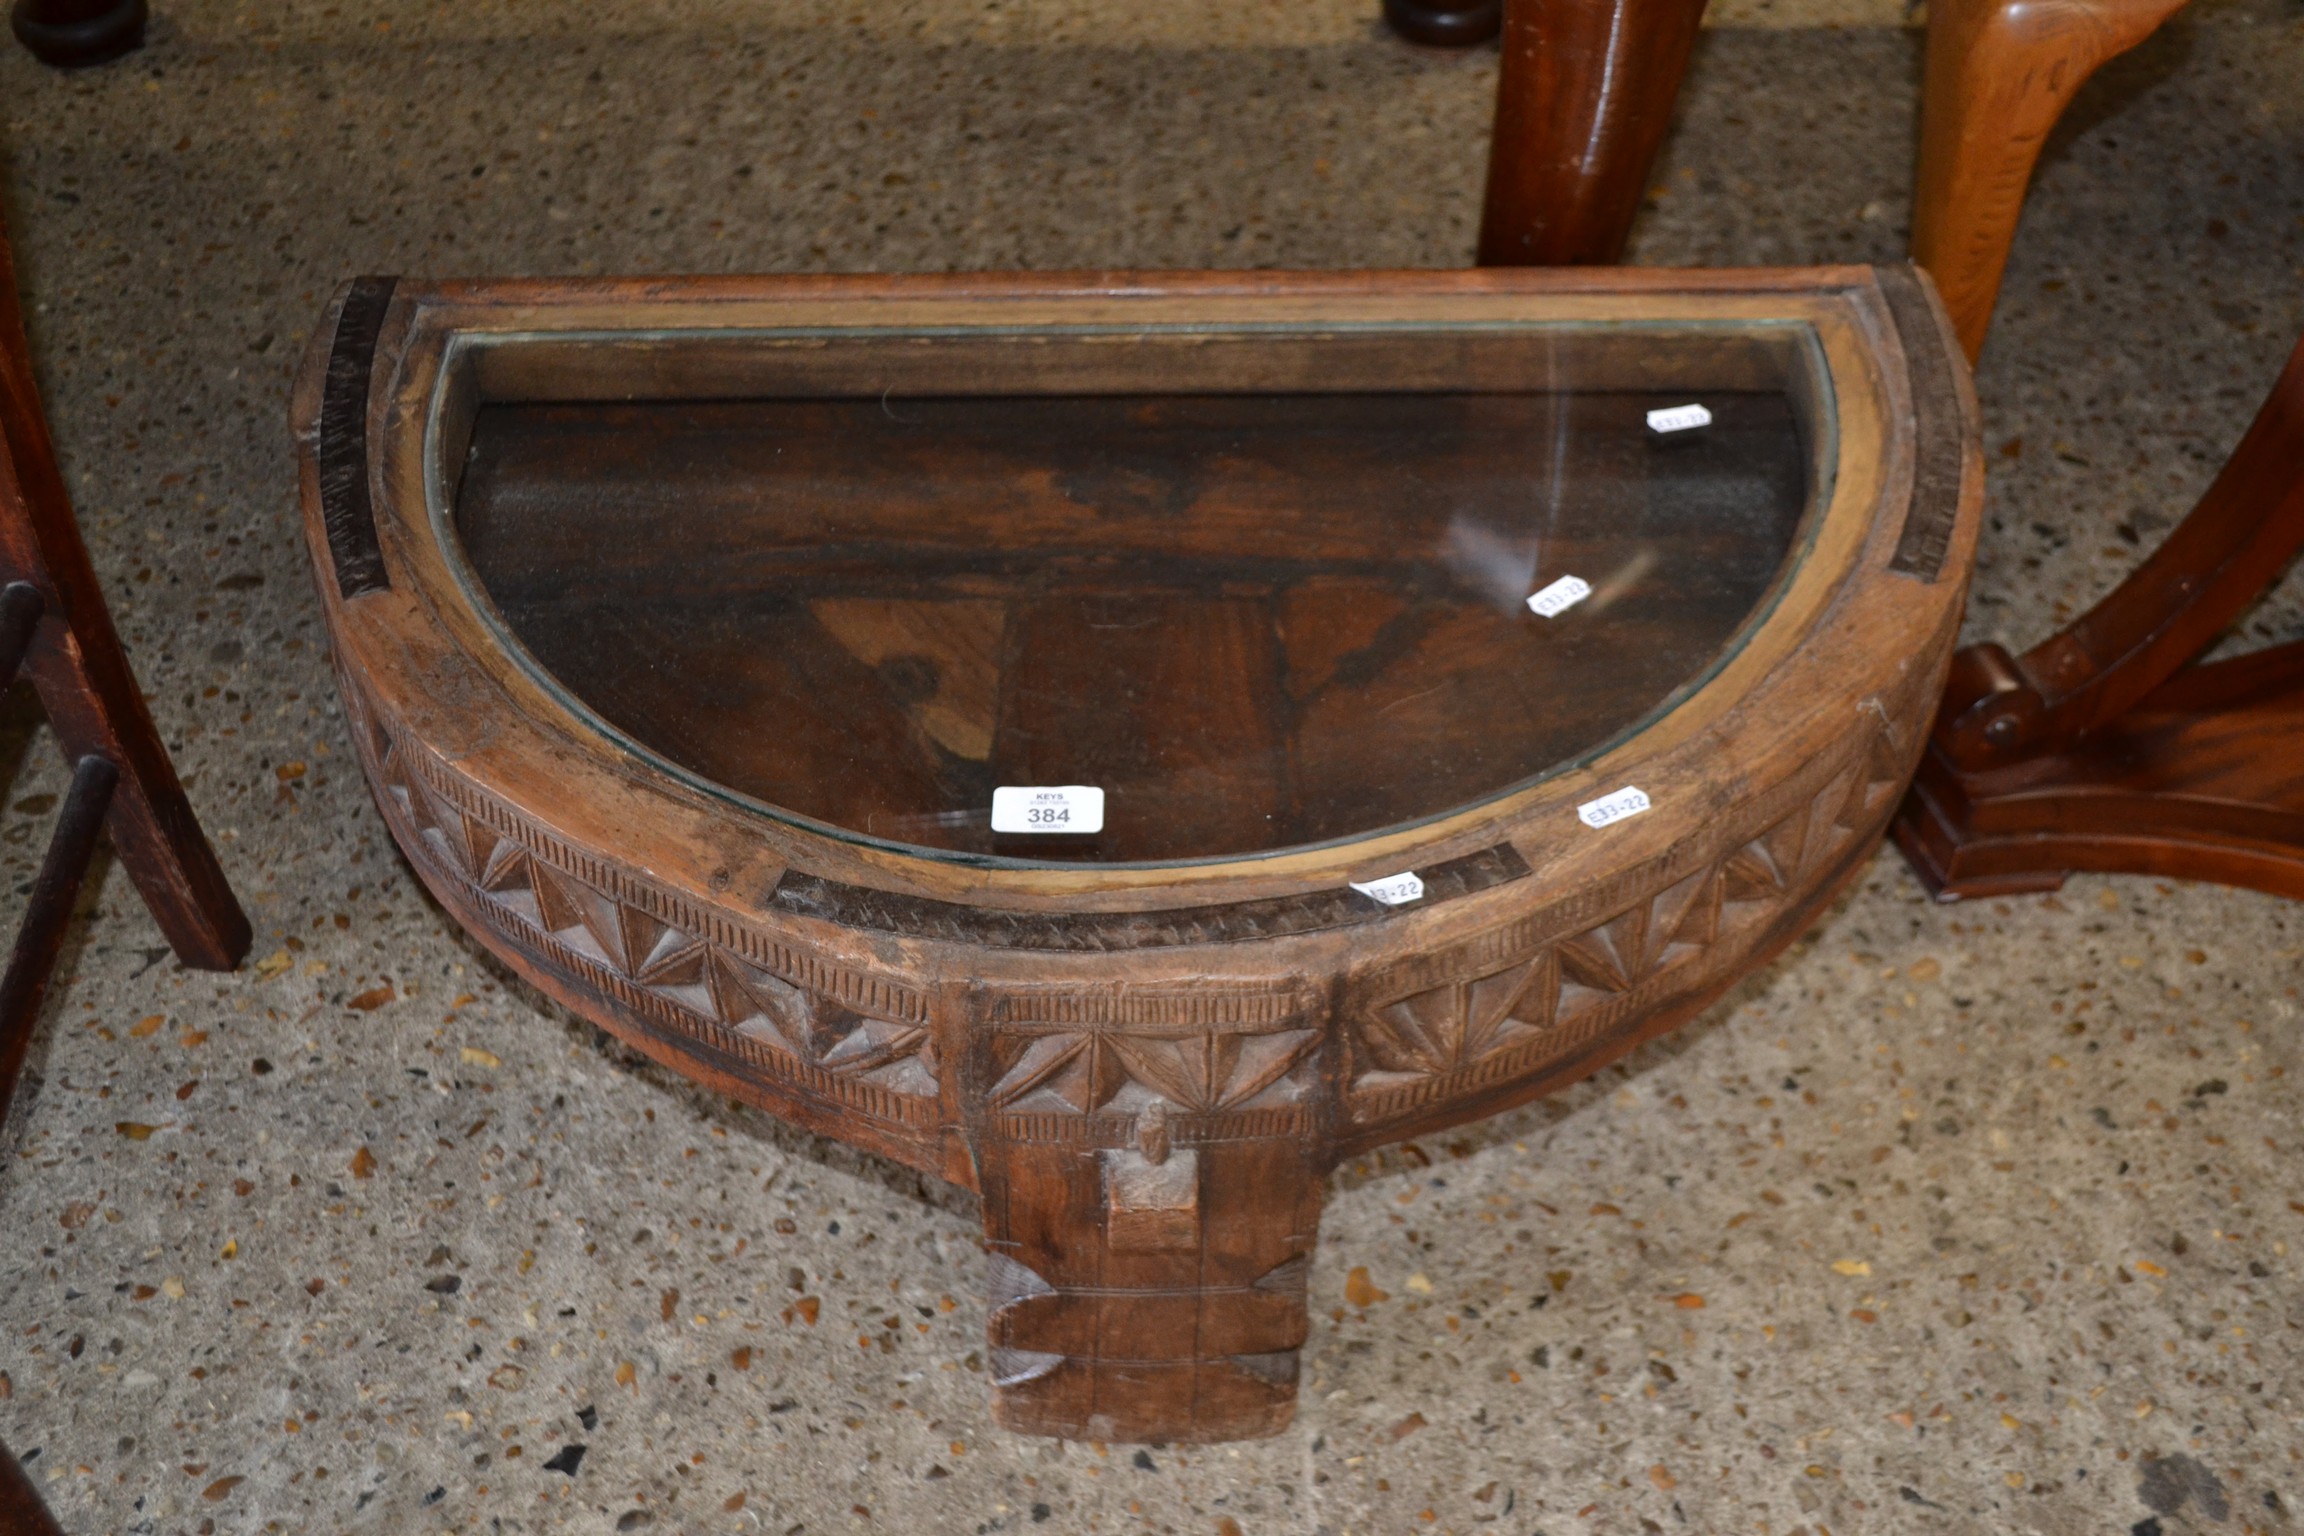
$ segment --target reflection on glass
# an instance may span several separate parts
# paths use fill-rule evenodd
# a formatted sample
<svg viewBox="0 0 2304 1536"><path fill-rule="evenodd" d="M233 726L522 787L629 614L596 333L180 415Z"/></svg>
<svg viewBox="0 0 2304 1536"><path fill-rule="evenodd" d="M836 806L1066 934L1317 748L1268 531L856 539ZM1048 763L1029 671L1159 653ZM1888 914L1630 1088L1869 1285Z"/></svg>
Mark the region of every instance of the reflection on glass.
<svg viewBox="0 0 2304 1536"><path fill-rule="evenodd" d="M1714 424L1680 439L1658 438L1643 416L1689 395L1488 391L1264 395L1200 394L486 405L479 413L454 516L467 557L507 625L561 687L637 744L723 787L846 831L936 850L1064 861L1190 860L1251 853L1374 831L1497 794L1630 729L1715 663L1785 566L1808 489L1806 450L1791 402L1780 392L1705 393ZM1105 829L1092 839L992 834L988 812L996 785L1080 785L1105 790ZM1550 620L1529 612L1527 596L1564 574L1584 578L1591 595Z"/></svg>

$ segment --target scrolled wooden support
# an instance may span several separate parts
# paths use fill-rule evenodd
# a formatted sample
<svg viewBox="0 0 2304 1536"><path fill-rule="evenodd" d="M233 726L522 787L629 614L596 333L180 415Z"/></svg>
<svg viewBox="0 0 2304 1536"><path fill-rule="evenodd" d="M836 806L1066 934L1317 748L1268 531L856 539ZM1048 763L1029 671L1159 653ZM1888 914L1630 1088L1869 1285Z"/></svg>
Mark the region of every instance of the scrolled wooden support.
<svg viewBox="0 0 2304 1536"><path fill-rule="evenodd" d="M2304 644L2291 643L2212 663L2195 661L2304 547L2304 345L2300 345L2243 440L2195 509L2128 579L2068 628L2019 657L1988 643L1958 653L1940 719L1894 830L1920 878L1943 900L2053 889L2075 870L2134 872L2238 884L2304 899L2304 760L2294 748L2304 721Z"/></svg>
<svg viewBox="0 0 2304 1536"><path fill-rule="evenodd" d="M1981 351L2034 165L2049 134L2077 90L2102 64L2139 44L2182 5L2183 0L1931 0L1923 96L1921 148L1913 216L1912 255L1934 277L1970 361Z"/></svg>
<svg viewBox="0 0 2304 1536"><path fill-rule="evenodd" d="M2106 722L2118 718L2179 671L2215 639L2304 545L2304 343L2300 343L2247 433L2194 510L2126 580L2070 626L2017 658L1995 643L1968 648L1956 655L1938 730L1939 744L1953 761L1967 768L1984 768L2075 743Z"/></svg>

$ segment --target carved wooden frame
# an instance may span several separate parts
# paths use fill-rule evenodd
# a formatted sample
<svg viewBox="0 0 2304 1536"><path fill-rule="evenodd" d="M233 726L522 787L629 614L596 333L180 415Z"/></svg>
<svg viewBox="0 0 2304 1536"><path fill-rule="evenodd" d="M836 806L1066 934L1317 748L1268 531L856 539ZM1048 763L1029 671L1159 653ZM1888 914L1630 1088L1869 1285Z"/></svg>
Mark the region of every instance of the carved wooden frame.
<svg viewBox="0 0 2304 1536"><path fill-rule="evenodd" d="M1940 305L1912 268L1795 271L1124 275L353 284L329 308L296 395L307 527L354 743L390 830L437 899L508 964L555 998L714 1089L981 1192L990 1247L995 1417L1014 1429L1087 1438L1209 1440L1273 1432L1289 1419L1323 1176L1339 1156L1506 1108L1578 1078L1685 1018L1798 934L1873 848L1920 750L1956 632L1982 492L1974 404ZM1695 339L1758 322L1792 333L1822 433L1808 546L1732 656L1646 729L1535 785L1422 825L1332 845L1197 866L980 867L831 836L691 782L616 740L525 664L445 548L438 513L475 399L744 389L760 376L747 336L809 332L1115 327L1557 326L1588 339L1682 327ZM1601 832L1581 825L1575 807L1626 782L1646 789L1654 809ZM1409 867L1424 873L1426 900L1387 910L1346 885Z"/></svg>

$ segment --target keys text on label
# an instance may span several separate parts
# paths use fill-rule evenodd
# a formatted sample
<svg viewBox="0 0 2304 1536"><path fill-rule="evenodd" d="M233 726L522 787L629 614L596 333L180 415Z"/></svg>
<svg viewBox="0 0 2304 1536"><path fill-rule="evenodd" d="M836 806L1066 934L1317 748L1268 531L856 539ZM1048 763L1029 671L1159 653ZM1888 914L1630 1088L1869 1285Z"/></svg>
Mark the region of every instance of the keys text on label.
<svg viewBox="0 0 2304 1536"><path fill-rule="evenodd" d="M997 833L1088 835L1101 832L1104 818L1104 791L1097 786L1000 786L994 790L991 821L992 830Z"/></svg>

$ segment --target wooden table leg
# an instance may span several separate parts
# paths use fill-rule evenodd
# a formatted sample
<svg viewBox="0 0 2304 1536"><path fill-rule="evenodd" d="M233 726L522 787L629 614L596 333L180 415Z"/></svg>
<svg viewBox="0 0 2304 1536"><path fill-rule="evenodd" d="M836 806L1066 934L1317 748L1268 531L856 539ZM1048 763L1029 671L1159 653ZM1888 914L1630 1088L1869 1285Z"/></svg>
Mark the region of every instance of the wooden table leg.
<svg viewBox="0 0 2304 1536"><path fill-rule="evenodd" d="M978 1000L969 1032L973 1045L960 1067L970 1108L968 1134L990 1254L988 1322L995 1419L1016 1432L1105 1441L1210 1442L1272 1435L1287 1426L1294 1412L1299 1351L1307 1336L1306 1284L1332 1152L1318 1122L1325 1027L1316 993L1283 991L1238 1002L1215 1020L1158 988L1065 1001L1028 992Z"/></svg>
<svg viewBox="0 0 2304 1536"><path fill-rule="evenodd" d="M1459 47L1482 43L1497 35L1501 23L1503 0L1384 0L1383 13L1388 24L1403 38L1428 46Z"/></svg>
<svg viewBox="0 0 2304 1536"><path fill-rule="evenodd" d="M66 68L96 65L114 60L142 46L147 18L147 0L17 0L10 13L13 30L25 48L46 64Z"/></svg>
<svg viewBox="0 0 2304 1536"><path fill-rule="evenodd" d="M979 1171L990 1250L989 1320L995 1420L1012 1431L1073 1439L1202 1443L1269 1436L1285 1428L1294 1414L1299 1352L1307 1336L1306 1284L1323 1192L1323 1172L1296 1136L1173 1144L1167 1130L1154 1127L1133 1147L1102 1147L1090 1140L1003 1138L980 1149Z"/></svg>
<svg viewBox="0 0 2304 1536"><path fill-rule="evenodd" d="M2304 344L2299 345L2255 421L2197 507L2132 575L2079 620L2019 658L1990 643L1959 652L1934 734L1893 832L1922 879L1944 899L2054 888L2073 870L2136 871L2250 886L2304 899L2304 644L2287 645L2211 665L2190 665L2304 548Z"/></svg>
<svg viewBox="0 0 2304 1536"><path fill-rule="evenodd" d="M1609 264L1619 260L1667 129L1704 10L1704 0L1508 0L1503 19L1503 56L1478 257L1480 265Z"/></svg>
<svg viewBox="0 0 2304 1536"><path fill-rule="evenodd" d="M1922 111L1922 141L1913 215L1912 256L1934 278L1971 362L1981 351L2034 164L2049 133L2080 86L2106 61L2139 44L2185 0L1931 0Z"/></svg>

